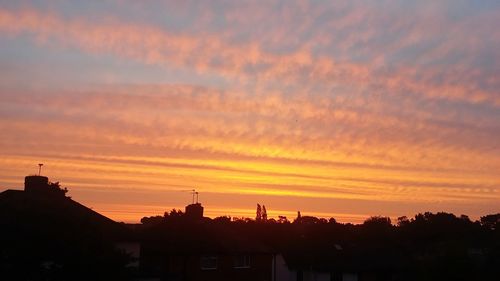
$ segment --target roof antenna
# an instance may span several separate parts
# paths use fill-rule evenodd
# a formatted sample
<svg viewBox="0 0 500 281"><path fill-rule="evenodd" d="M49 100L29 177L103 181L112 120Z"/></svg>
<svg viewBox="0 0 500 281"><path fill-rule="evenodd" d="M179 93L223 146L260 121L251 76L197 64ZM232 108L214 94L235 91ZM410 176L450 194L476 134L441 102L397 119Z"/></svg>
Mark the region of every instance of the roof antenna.
<svg viewBox="0 0 500 281"><path fill-rule="evenodd" d="M43 165L43 163L39 163L38 165L39 167L38 176L42 175L41 174L41 169Z"/></svg>
<svg viewBox="0 0 500 281"><path fill-rule="evenodd" d="M198 198L199 192L195 192L196 196L196 204L198 204Z"/></svg>
<svg viewBox="0 0 500 281"><path fill-rule="evenodd" d="M194 190L196 189L192 189L192 204L196 203L195 202L195 194L196 194L198 193Z"/></svg>

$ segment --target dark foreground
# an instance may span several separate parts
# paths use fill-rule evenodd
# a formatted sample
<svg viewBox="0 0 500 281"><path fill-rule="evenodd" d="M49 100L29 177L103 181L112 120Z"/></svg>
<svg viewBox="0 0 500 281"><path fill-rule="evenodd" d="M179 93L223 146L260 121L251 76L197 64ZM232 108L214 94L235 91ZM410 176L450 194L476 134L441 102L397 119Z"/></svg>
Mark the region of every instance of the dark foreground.
<svg viewBox="0 0 500 281"><path fill-rule="evenodd" d="M35 177L35 185L24 190L8 190L0 193L0 280L250 280L255 281L362 280L497 280L500 275L500 214L484 216L480 221L472 221L467 217L444 213L423 213L410 219L402 217L393 225L387 217L370 217L362 225L341 224L332 219L328 220L299 215L292 222L281 216L279 220L268 219L260 214L256 219L204 218L202 204L192 204L183 212L174 210L161 216L143 218L140 225L128 225L117 223L70 199L58 185L46 183Z"/></svg>

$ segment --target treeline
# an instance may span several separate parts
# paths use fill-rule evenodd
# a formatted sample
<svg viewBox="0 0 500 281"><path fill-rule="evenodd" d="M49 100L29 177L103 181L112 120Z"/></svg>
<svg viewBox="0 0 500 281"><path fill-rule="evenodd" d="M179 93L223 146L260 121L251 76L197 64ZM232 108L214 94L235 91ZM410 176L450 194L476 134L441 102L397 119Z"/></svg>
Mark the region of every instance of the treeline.
<svg viewBox="0 0 500 281"><path fill-rule="evenodd" d="M428 212L416 214L412 219L405 216L398 217L396 222L393 223L390 217L378 216L373 216L368 218L361 224L357 227L365 227L371 225L382 225L386 227L403 227L411 225L422 225L426 223L434 224L437 223L458 223L462 225L473 225L480 226L486 229L494 231L500 229L500 213L481 216L479 220L473 221L466 215L457 216L451 213L441 212L436 213ZM206 221L211 221L221 223L233 223L237 224L246 223L251 224L255 223L276 224L305 224L309 225L320 224L332 224L348 226L355 226L351 223L338 223L336 219L332 217L327 219L310 216L302 216L300 210L297 214L297 217L291 221L285 216L280 216L276 219L272 218L267 219L267 212L264 206L257 204L256 219L241 217L220 216L213 219L207 218L202 218ZM157 215L158 216L143 217L140 222L144 225L151 225L168 222L174 220L184 218L184 211L173 208L170 212L165 212L163 216Z"/></svg>
<svg viewBox="0 0 500 281"><path fill-rule="evenodd" d="M390 218L378 216L370 217L361 224L339 223L334 218L326 219L299 215L292 222L284 217L264 220L244 218L232 218L223 216L212 219L206 218L199 221L186 220L181 211L173 210L161 216L146 217L141 220L143 226L142 235L149 237L156 236L156 241L167 239L172 231L182 232L170 239L182 239L189 236L181 233L190 231L190 225L204 224L223 232L231 231L237 235L248 237L265 245L275 252L284 254L299 267L310 268L323 264L343 262L343 266L355 270L380 270L394 274L400 278L392 277L386 280L496 280L500 273L500 213L483 216L477 221L472 221L466 216L456 216L450 213L420 213L411 218L399 217L395 223Z"/></svg>

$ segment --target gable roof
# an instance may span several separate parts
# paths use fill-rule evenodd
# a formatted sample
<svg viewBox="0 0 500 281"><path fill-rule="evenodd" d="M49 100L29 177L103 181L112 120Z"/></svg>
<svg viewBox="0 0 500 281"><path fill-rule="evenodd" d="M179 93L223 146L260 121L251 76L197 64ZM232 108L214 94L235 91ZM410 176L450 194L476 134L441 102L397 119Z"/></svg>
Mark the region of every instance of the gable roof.
<svg viewBox="0 0 500 281"><path fill-rule="evenodd" d="M7 190L0 193L0 225L4 229L11 229L13 232L18 231L28 231L46 233L57 233L69 235L75 232L93 232L100 237L112 240L122 240L127 239L129 235L126 227L63 195L42 194L17 190Z"/></svg>

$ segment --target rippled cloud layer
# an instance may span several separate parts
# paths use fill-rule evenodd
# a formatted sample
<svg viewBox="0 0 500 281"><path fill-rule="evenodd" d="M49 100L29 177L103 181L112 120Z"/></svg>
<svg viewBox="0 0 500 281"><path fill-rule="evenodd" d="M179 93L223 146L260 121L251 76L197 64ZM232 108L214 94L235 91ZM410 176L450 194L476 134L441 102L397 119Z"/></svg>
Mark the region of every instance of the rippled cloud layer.
<svg viewBox="0 0 500 281"><path fill-rule="evenodd" d="M500 17L500 5L494 2L448 1L408 3L403 1L345 2L288 1L252 2L129 2L35 3L21 1L0 3L0 155L2 188L20 187L24 175L35 170L38 162L46 162L46 173L70 188L72 196L119 220L137 221L140 217L183 206L191 198L186 190L198 189L210 215L252 216L255 203L265 203L272 216L293 215L298 210L323 217L334 216L345 221L359 221L370 215L410 215L422 211L448 211L476 216L497 211L500 200L500 61L500 33L495 25Z"/></svg>

